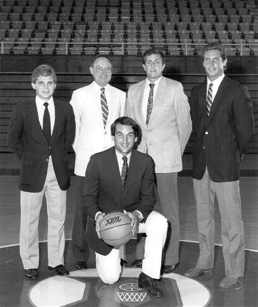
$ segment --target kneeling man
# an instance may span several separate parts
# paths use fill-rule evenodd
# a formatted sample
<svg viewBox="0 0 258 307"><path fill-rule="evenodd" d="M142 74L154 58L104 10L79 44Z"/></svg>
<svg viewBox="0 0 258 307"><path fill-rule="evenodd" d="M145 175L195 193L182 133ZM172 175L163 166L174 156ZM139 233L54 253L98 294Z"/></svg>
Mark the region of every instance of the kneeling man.
<svg viewBox="0 0 258 307"><path fill-rule="evenodd" d="M110 246L100 239L99 230L100 222L107 213L115 211L121 211L126 213L132 220L131 224L133 233L146 233L145 253L142 265L142 271L139 276L138 283L139 287L147 289L150 294L156 297L162 297L163 293L157 286L155 280L160 278L162 254L163 248L166 238L168 224L166 218L158 212L153 211L155 200L154 184L155 186L154 164L152 158L146 154L137 151L133 148L136 143L140 133L140 129L134 120L128 117L120 117L111 125L111 134L114 140L115 146L105 151L96 154L92 156L86 170L84 193L84 203L88 208L89 220L87 228L87 239L90 247L95 251L96 257L96 267L99 275L103 282L107 284L112 284L118 281L121 275L121 267L119 253L119 249ZM125 166L127 166L126 174L121 177Z"/></svg>

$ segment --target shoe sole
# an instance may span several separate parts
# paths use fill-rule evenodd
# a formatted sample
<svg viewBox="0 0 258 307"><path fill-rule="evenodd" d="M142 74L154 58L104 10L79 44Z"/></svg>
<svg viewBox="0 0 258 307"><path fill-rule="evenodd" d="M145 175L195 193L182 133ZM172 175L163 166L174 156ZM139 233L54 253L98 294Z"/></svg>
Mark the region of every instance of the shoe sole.
<svg viewBox="0 0 258 307"><path fill-rule="evenodd" d="M39 279L39 275L38 277L35 277L29 276L25 274L26 277L31 280L35 280Z"/></svg>
<svg viewBox="0 0 258 307"><path fill-rule="evenodd" d="M80 267L76 266L74 267L78 270L87 269L87 267Z"/></svg>
<svg viewBox="0 0 258 307"><path fill-rule="evenodd" d="M220 289L223 290L231 290L229 289L235 290L239 290L243 288L244 286L244 284L240 284L242 285L238 285L226 287L219 286Z"/></svg>
<svg viewBox="0 0 258 307"><path fill-rule="evenodd" d="M139 288L147 290L150 295L157 298L160 298L164 296L164 292L162 295L158 296L151 293L149 289L142 286L138 283L138 286Z"/></svg>
<svg viewBox="0 0 258 307"><path fill-rule="evenodd" d="M71 274L68 273L64 274L66 273L62 274L56 272L52 273L53 272L48 272L48 276L50 277L57 276L66 276Z"/></svg>
<svg viewBox="0 0 258 307"><path fill-rule="evenodd" d="M203 271L198 274L190 275L192 274L187 275L189 274L184 274L184 276L190 278L204 275L208 275L212 273L212 270L207 270Z"/></svg>

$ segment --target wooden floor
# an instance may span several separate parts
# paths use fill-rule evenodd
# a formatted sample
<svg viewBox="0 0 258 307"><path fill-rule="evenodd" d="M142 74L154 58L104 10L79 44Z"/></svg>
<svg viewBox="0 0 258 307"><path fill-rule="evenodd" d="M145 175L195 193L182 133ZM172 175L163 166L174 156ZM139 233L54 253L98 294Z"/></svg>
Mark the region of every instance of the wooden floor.
<svg viewBox="0 0 258 307"><path fill-rule="evenodd" d="M241 177L240 185L242 196L242 207L245 230L246 246L246 270L245 285L244 289L240 290L221 291L218 287L219 283L224 276L224 266L221 252L220 241L220 218L217 208L216 211L216 260L214 275L208 279L204 277L195 278L210 290L211 295L211 299L208 306L228 306L243 307L248 306L253 307L258 306L258 298L257 294L258 280L258 201L258 177ZM18 244L20 211L19 204L18 175L1 175L0 180L0 258L1 263L0 272L0 307L17 306L23 307L32 306L28 299L28 291L32 285L28 282L24 276L23 270L19 256ZM182 176L178 180L179 192L181 231L180 258L180 265L175 273L182 274L190 267L194 265L198 256L197 231L195 205L193 195L192 179L186 176ZM70 239L73 221L74 205L75 194L74 189L74 177L72 177L72 185L68 192L67 215L65 228L66 232L66 264L69 270L74 271L73 259ZM42 208L39 230L41 257L41 280L47 277L46 250L47 224L46 208L44 204ZM128 250L128 265L129 267L135 256L133 249ZM93 254L91 254L88 266L94 268L95 264ZM24 303L24 295L27 300L28 303ZM88 307L94 307L96 306L84 305ZM21 304L21 295L23 299ZM25 282L25 290L23 285Z"/></svg>

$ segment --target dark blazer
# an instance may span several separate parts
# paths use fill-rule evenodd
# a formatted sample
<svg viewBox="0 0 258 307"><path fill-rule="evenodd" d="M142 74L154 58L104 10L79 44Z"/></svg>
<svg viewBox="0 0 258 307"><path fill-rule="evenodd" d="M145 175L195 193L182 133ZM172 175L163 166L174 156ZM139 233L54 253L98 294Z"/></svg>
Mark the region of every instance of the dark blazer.
<svg viewBox="0 0 258 307"><path fill-rule="evenodd" d="M35 99L24 102L15 105L10 122L8 134L8 139L9 145L14 153L18 156L21 161L20 182L20 190L28 192L38 192L42 190L45 182L48 165L49 154L51 154L54 168L58 183L62 190L67 190L70 184L70 179L68 163L68 156L67 152L71 147L74 140L75 132L75 123L73 110L71 106L68 102L54 99L55 113L55 122L52 134L50 149L46 140L39 122Z"/></svg>
<svg viewBox="0 0 258 307"><path fill-rule="evenodd" d="M105 151L96 154L92 156L86 170L84 194L84 202L88 209L89 221L87 224L87 241L92 249L101 254L105 255L109 253L112 248L99 239L95 230L95 216L98 211L106 213L116 211L123 211L124 209L130 213L137 209L142 213L145 221L153 209L155 203L154 180L155 182L154 165L152 158L146 154L141 153L135 150L132 151L126 185L123 190L117 158L115 151L115 146Z"/></svg>
<svg viewBox="0 0 258 307"><path fill-rule="evenodd" d="M192 89L190 102L193 127L193 132L195 140L193 154L193 178L198 179L202 178L207 166L211 179L216 182L222 182L238 180L240 175L240 161L246 151L249 142L254 133L254 125L253 108L247 88L235 81L225 76L220 85L212 106L209 117L207 117L206 104L206 92L207 82L199 85Z"/></svg>

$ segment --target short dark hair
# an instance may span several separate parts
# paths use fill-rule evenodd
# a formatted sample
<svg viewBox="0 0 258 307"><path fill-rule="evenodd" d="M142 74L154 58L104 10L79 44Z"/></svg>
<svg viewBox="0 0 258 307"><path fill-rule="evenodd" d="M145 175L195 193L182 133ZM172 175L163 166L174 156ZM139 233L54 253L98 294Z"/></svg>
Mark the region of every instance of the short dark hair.
<svg viewBox="0 0 258 307"><path fill-rule="evenodd" d="M112 68L112 63L109 57L104 55L98 55L94 57L91 61L89 65L89 67L94 67L94 65L95 61L99 58L106 58L110 63Z"/></svg>
<svg viewBox="0 0 258 307"><path fill-rule="evenodd" d="M46 64L41 64L43 65L40 65L33 70L31 77L31 82L35 84L37 80L40 76L44 76L47 77L49 76L53 78L54 83L57 83L57 77L55 71L50 65Z"/></svg>
<svg viewBox="0 0 258 307"><path fill-rule="evenodd" d="M204 58L204 55L206 51L211 50L218 50L220 51L220 55L223 61L225 61L227 58L225 47L220 43L216 42L211 42L213 43L210 43L203 48L202 53L202 58Z"/></svg>
<svg viewBox="0 0 258 307"><path fill-rule="evenodd" d="M160 49L156 48L152 48L147 50L146 50L143 55L142 58L142 63L145 64L146 58L148 56L153 55L151 54L156 54L160 55L160 56L162 60L162 64L166 63L165 62L165 56L164 54Z"/></svg>
<svg viewBox="0 0 258 307"><path fill-rule="evenodd" d="M115 136L115 133L117 124L126 125L131 126L134 132L136 138L137 137L140 135L140 128L139 126L133 119L129 117L124 116L116 119L111 126L111 135L114 136Z"/></svg>

